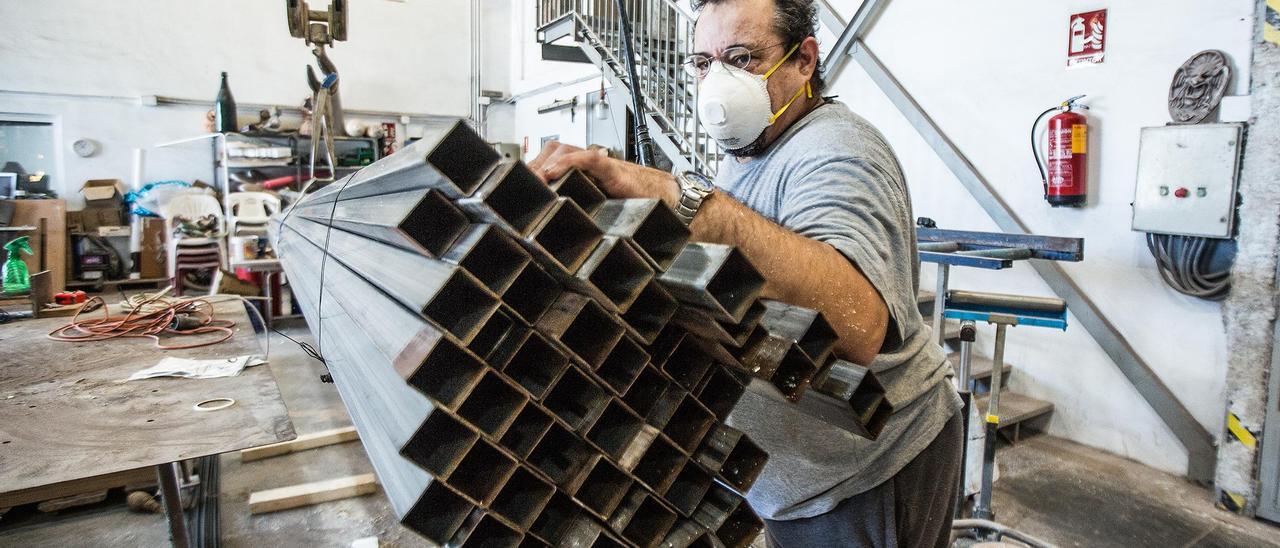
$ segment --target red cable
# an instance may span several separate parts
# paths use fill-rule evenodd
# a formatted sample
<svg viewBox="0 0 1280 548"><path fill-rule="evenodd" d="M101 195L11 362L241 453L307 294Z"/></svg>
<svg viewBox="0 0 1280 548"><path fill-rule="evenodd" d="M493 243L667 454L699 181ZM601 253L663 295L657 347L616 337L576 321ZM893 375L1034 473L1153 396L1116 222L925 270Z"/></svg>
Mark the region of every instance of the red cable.
<svg viewBox="0 0 1280 548"><path fill-rule="evenodd" d="M157 295L139 303L124 316L113 316L108 313L105 301L98 295L86 301L67 324L52 331L46 336L53 340L67 342L89 342L109 340L117 338L152 338L157 348L164 350L188 349L216 344L230 339L234 334L232 328L236 323L229 320L215 319L213 304L204 299L190 299L167 305L161 309L147 313L140 312L146 305L160 301L161 296ZM161 344L159 335L166 334L185 336L216 332L224 335L216 340L169 346ZM173 329L174 321L181 314L193 316L200 322L196 327L182 330ZM101 303L104 317L80 320L81 312L93 302Z"/></svg>

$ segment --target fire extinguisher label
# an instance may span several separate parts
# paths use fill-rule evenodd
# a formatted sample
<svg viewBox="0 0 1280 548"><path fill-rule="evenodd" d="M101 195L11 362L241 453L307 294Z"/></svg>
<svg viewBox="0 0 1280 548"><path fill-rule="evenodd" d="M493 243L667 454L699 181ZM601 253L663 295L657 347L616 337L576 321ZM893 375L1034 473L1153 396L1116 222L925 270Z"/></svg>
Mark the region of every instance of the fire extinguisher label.
<svg viewBox="0 0 1280 548"><path fill-rule="evenodd" d="M1071 128L1071 134L1070 141L1071 153L1076 154L1082 154L1086 153L1087 147L1087 125L1083 124L1073 124Z"/></svg>
<svg viewBox="0 0 1280 548"><path fill-rule="evenodd" d="M1058 160L1069 160L1074 152L1073 139L1073 130L1064 128L1054 131L1052 130L1048 132L1048 144L1047 159L1051 161Z"/></svg>

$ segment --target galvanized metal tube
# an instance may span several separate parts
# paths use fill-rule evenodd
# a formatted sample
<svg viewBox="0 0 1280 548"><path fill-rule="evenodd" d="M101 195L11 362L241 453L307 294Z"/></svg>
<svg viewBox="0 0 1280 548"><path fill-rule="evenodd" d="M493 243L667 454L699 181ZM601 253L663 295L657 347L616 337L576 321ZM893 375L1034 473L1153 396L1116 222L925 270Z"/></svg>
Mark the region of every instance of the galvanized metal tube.
<svg viewBox="0 0 1280 548"><path fill-rule="evenodd" d="M744 375L734 373L728 368L721 366L714 366L696 392L699 401L709 409L718 420L726 420L744 392L747 379Z"/></svg>
<svg viewBox="0 0 1280 548"><path fill-rule="evenodd" d="M463 267L496 294L502 295L512 284L531 259L523 248L501 230L489 224L472 224L463 231L449 248L440 256L443 261Z"/></svg>
<svg viewBox="0 0 1280 548"><path fill-rule="evenodd" d="M635 477L649 487L654 493L661 495L665 493L688 459L675 445L660 436L653 441L633 471Z"/></svg>
<svg viewBox="0 0 1280 548"><path fill-rule="evenodd" d="M747 548L758 537L764 526L760 518L755 515L748 505L743 504L738 506L729 516L721 527L716 531L716 535L727 548Z"/></svg>
<svg viewBox="0 0 1280 548"><path fill-rule="evenodd" d="M488 441L481 439L470 449L447 479L449 485L475 502L479 506L486 507L492 502L507 480L514 472L517 466L517 462Z"/></svg>
<svg viewBox="0 0 1280 548"><path fill-rule="evenodd" d="M528 456L527 463L544 474L558 486L564 485L574 481L597 453L568 428L558 423L553 423Z"/></svg>
<svg viewBox="0 0 1280 548"><path fill-rule="evenodd" d="M585 432L599 418L610 398L604 389L599 386L584 373L573 367L568 367L542 402L547 409L562 420L574 431Z"/></svg>
<svg viewBox="0 0 1280 548"><path fill-rule="evenodd" d="M648 361L649 356L640 345L626 335L620 339L601 364L596 371L600 378L613 393L619 396L625 394L635 379Z"/></svg>
<svg viewBox="0 0 1280 548"><path fill-rule="evenodd" d="M615 460L620 460L644 425L644 420L619 400L611 399L600 417L588 432L586 438L602 450L604 454Z"/></svg>
<svg viewBox="0 0 1280 548"><path fill-rule="evenodd" d="M548 337L558 341L574 353L591 369L597 368L623 335L623 328L617 321L594 301L584 296L571 293L563 293L556 301L551 308L537 323L537 328Z"/></svg>
<svg viewBox="0 0 1280 548"><path fill-rule="evenodd" d="M593 215L608 199L595 183L578 169L571 169L561 178L549 183L550 188L559 196L570 199L589 215Z"/></svg>
<svg viewBox="0 0 1280 548"><path fill-rule="evenodd" d="M523 321L527 325L534 325L559 297L563 291L561 284L548 274L539 266L531 262L526 264L509 287L502 295L502 299Z"/></svg>
<svg viewBox="0 0 1280 548"><path fill-rule="evenodd" d="M549 413L535 405L526 405L520 412L512 424L501 437L500 444L505 447L522 460L527 458L530 453L550 427L554 421Z"/></svg>
<svg viewBox="0 0 1280 548"><path fill-rule="evenodd" d="M720 320L732 323L740 322L763 288L765 279L735 247L704 243L690 243L684 247L660 278L672 295L683 302L702 307L716 314Z"/></svg>
<svg viewBox="0 0 1280 548"><path fill-rule="evenodd" d="M606 235L582 264L576 273L574 278L588 283L599 290L616 311L624 314L640 295L645 286L654 278L655 272L634 248L625 240Z"/></svg>
<svg viewBox="0 0 1280 548"><path fill-rule="evenodd" d="M476 222L495 224L518 238L527 235L543 217L556 200L555 194L520 161L503 161L496 166L486 179L469 197L458 200L454 203Z"/></svg>
<svg viewBox="0 0 1280 548"><path fill-rule="evenodd" d="M527 530L550 499L555 491L554 486L542 479L525 466L519 466L494 500L490 507L493 512L502 516L514 523L522 530Z"/></svg>
<svg viewBox="0 0 1280 548"><path fill-rule="evenodd" d="M662 365L662 370L670 375L672 379L687 389L692 389L697 386L710 370L713 365L713 361L692 338L685 338L677 345L675 349Z"/></svg>
<svg viewBox="0 0 1280 548"><path fill-rule="evenodd" d="M453 200L471 195L502 157L463 121L459 119L442 124L428 126L420 139L358 171L349 182L336 182L310 195L305 202L309 204L332 202L335 198L345 200L426 188L437 189Z"/></svg>
<svg viewBox="0 0 1280 548"><path fill-rule="evenodd" d="M666 423L662 431L668 438L687 453L692 453L697 449L704 436L716 422L715 416L693 396L687 395L679 405L670 419Z"/></svg>
<svg viewBox="0 0 1280 548"><path fill-rule="evenodd" d="M793 341L815 363L823 363L838 341L838 336L820 311L793 305L770 299L762 299L765 310L760 323L770 335Z"/></svg>
<svg viewBox="0 0 1280 548"><path fill-rule="evenodd" d="M624 401L642 417L647 417L657 404L662 395L673 383L651 366L645 366L624 396Z"/></svg>
<svg viewBox="0 0 1280 548"><path fill-rule="evenodd" d="M602 458L596 460L590 471L586 473L584 477L574 494L574 498L582 504L593 514L602 520L607 520L619 505L633 482L631 477L607 460Z"/></svg>
<svg viewBox="0 0 1280 548"><path fill-rule="evenodd" d="M671 209L657 199L615 199L603 203L595 214L595 221L606 234L629 239L634 242L645 258L659 271L665 271L689 240L691 235L687 227Z"/></svg>
<svg viewBox="0 0 1280 548"><path fill-rule="evenodd" d="M432 257L439 257L467 227L467 217L460 211L440 192L429 188L404 192L347 200L336 203L312 204L305 202L294 208L291 215L305 218L404 249Z"/></svg>
<svg viewBox="0 0 1280 548"><path fill-rule="evenodd" d="M664 499L668 502L684 517L691 517L710 487L713 477L695 461L690 460L685 462L683 467L664 495Z"/></svg>
<svg viewBox="0 0 1280 548"><path fill-rule="evenodd" d="M576 272L603 237L603 232L591 222L590 217L572 201L566 198L557 198L541 221L531 228L522 242L533 257L543 268L554 275L560 273L570 276Z"/></svg>
<svg viewBox="0 0 1280 548"><path fill-rule="evenodd" d="M499 439L515 419L529 399L526 393L519 387L493 371L489 371L459 406L456 413L493 439Z"/></svg>
<svg viewBox="0 0 1280 548"><path fill-rule="evenodd" d="M677 310L679 304L664 288L662 283L655 278L647 283L629 309L620 315L627 330L640 341L646 344L652 344L662 330L667 324Z"/></svg>
<svg viewBox="0 0 1280 548"><path fill-rule="evenodd" d="M569 359L541 335L535 331L529 331L512 357L503 367L502 372L521 386L536 400L541 400L569 366Z"/></svg>

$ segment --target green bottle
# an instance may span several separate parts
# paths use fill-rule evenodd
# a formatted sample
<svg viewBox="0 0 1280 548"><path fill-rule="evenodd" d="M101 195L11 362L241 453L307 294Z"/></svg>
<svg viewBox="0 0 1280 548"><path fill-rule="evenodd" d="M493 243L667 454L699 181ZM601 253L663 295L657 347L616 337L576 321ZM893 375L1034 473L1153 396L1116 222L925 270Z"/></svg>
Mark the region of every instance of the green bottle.
<svg viewBox="0 0 1280 548"><path fill-rule="evenodd" d="M3 292L10 294L27 294L30 290L30 279L27 267L19 255L19 250L24 251L29 255L34 254L28 243L28 236L22 236L11 241L3 246L8 254L4 267L3 282Z"/></svg>

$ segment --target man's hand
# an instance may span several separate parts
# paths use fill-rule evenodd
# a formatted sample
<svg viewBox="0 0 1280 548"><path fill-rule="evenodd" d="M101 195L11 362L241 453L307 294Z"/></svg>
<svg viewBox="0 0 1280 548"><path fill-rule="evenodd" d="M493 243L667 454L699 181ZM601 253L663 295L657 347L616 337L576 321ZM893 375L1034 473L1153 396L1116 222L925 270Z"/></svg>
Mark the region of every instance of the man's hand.
<svg viewBox="0 0 1280 548"><path fill-rule="evenodd" d="M553 141L547 143L536 158L528 164L531 170L545 181L557 180L571 169L577 168L595 181L608 196L614 198L655 198L663 200L668 206L674 206L679 197L679 187L674 177L669 173L608 157L605 149L587 150Z"/></svg>

